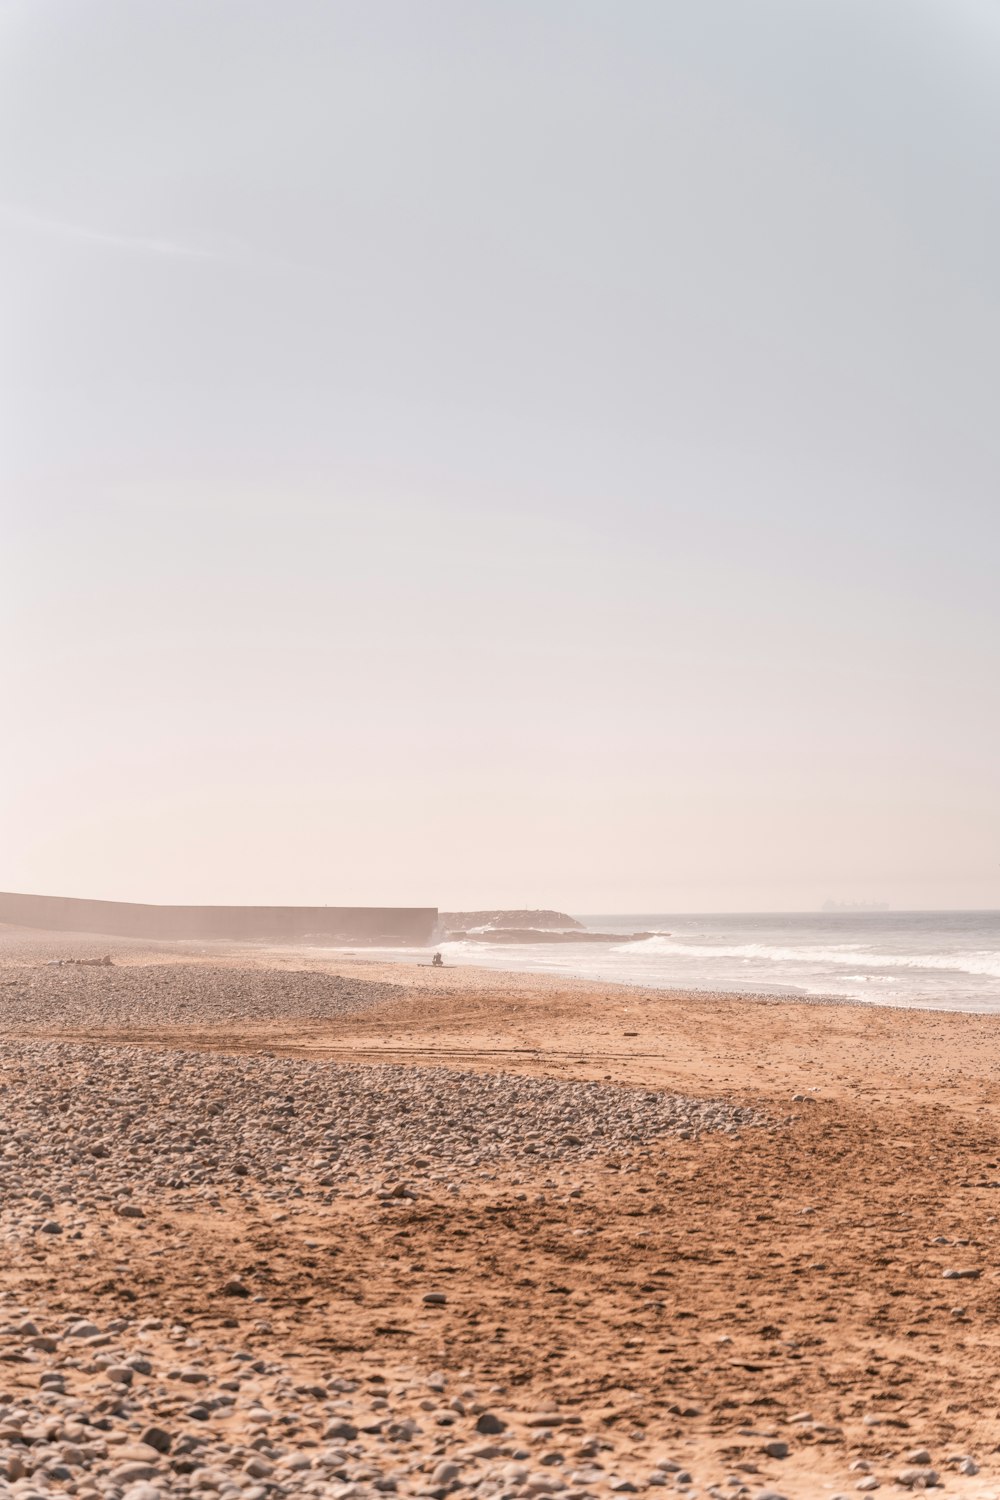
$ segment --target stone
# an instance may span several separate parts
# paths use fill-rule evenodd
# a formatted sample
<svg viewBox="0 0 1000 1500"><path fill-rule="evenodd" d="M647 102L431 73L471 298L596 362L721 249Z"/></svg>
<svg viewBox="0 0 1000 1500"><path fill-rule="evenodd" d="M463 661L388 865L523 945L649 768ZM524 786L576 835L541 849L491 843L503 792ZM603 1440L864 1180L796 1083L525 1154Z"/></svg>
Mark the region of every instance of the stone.
<svg viewBox="0 0 1000 1500"><path fill-rule="evenodd" d="M343 1419L337 1419L328 1424L323 1434L324 1441L333 1441L337 1440L354 1441L358 1436L358 1429L354 1424Z"/></svg>
<svg viewBox="0 0 1000 1500"><path fill-rule="evenodd" d="M249 1477L259 1479L268 1479L274 1474L274 1465L258 1455L248 1460L244 1465L243 1470Z"/></svg>
<svg viewBox="0 0 1000 1500"><path fill-rule="evenodd" d="M475 1424L477 1432L486 1435L498 1435L507 1430L507 1422L493 1412L488 1410L480 1414Z"/></svg>
<svg viewBox="0 0 1000 1500"><path fill-rule="evenodd" d="M143 1430L140 1441L157 1452L163 1454L169 1453L173 1440L171 1434L162 1428L154 1425Z"/></svg>
<svg viewBox="0 0 1000 1500"><path fill-rule="evenodd" d="M76 1339L90 1339L100 1335L100 1330L95 1324L87 1320L78 1320L67 1329L67 1336Z"/></svg>
<svg viewBox="0 0 1000 1500"><path fill-rule="evenodd" d="M158 1468L152 1464L137 1462L127 1462L112 1469L108 1476L113 1483L122 1486L134 1483L138 1481L146 1481L156 1478L159 1473Z"/></svg>

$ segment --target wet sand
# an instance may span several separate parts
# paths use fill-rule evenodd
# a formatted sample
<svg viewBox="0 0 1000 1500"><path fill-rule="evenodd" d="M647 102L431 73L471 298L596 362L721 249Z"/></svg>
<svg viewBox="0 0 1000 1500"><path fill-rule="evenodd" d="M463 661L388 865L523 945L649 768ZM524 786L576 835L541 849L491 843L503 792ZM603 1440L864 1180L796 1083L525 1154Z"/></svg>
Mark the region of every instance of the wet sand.
<svg viewBox="0 0 1000 1500"><path fill-rule="evenodd" d="M536 976L181 946L169 948L0 932L0 1096L4 1134L0 1144L0 1467L17 1493L130 1494L130 1500L187 1492L363 1497L369 1494L594 1495L633 1490L802 1498L937 1479L953 1494L998 1495L1000 1020L985 1016L641 991ZM111 969L52 963L110 952ZM139 1440L156 1426L171 1440L167 1453Z"/></svg>

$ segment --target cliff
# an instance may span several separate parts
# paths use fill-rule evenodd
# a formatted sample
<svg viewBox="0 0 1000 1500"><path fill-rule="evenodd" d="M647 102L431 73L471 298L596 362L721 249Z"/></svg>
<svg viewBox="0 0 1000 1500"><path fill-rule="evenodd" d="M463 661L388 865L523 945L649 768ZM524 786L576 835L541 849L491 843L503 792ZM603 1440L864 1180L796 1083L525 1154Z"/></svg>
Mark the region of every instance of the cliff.
<svg viewBox="0 0 1000 1500"><path fill-rule="evenodd" d="M423 944L431 941L439 918L436 908L255 907L249 906L166 906L61 897L0 893L0 923L40 929L161 940L172 940L299 941L309 939L323 942L361 944Z"/></svg>

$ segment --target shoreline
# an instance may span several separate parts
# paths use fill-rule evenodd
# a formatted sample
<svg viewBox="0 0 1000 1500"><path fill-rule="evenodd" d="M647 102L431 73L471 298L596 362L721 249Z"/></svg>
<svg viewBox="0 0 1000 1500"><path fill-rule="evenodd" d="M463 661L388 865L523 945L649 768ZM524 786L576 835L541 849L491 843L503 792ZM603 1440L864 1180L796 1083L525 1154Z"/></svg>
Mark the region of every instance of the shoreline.
<svg viewBox="0 0 1000 1500"><path fill-rule="evenodd" d="M757 949L738 945L718 956L729 963L729 972L719 975L716 952L709 944L700 965L693 949L683 948L675 965L671 954L658 955L632 969L623 960L606 973L590 964L593 944L569 964L553 960L550 949L496 946L450 953L444 944L445 964L432 972L444 984L446 974L460 973L469 984L490 985L487 975L528 976L529 982L590 985L605 989L748 1000L759 1004L781 1002L985 1015L1000 1014L1000 987L991 976L1000 952L955 952L953 969L946 967L946 936L936 935L942 951L920 950L918 935L911 935L916 949L876 951L866 974L812 973L801 978L793 973L744 975L735 973L732 961ZM199 960L287 965L301 964L331 972L350 967L359 975L385 965L408 975L430 971L433 947L321 946L311 942L245 942L190 940L155 943L90 934L47 934L69 954L75 944L80 951L168 957L184 953ZM805 965L826 963L825 951L805 945L799 954L795 948L774 950L777 967L794 968L793 957ZM36 951L42 932L19 929L26 952ZM18 930L0 928L7 951ZM1000 948L1000 934L983 933L981 939ZM850 954L851 962L864 969L865 954ZM964 983L964 974L985 976Z"/></svg>
<svg viewBox="0 0 1000 1500"><path fill-rule="evenodd" d="M24 1442L0 1426L0 1475L70 1456L103 1475L127 1459L165 1496L203 1494L202 1469L248 1482L250 1464L287 1495L378 1500L370 1476L391 1477L400 1500L454 1491L459 1500L610 1500L619 1491L748 1500L766 1490L793 1500L847 1493L868 1473L889 1491L924 1448L949 1495L1000 1497L994 1396L1000 1339L1000 1017L768 996L672 992L511 971L425 968L381 961L117 946L111 967L54 962L109 951L76 938L0 933L0 1088L8 1146L0 1154L0 1348L11 1412L32 1412ZM41 1435L57 1417L84 1433L50 1450ZM168 1435L168 1452L142 1442L143 1422ZM476 1429L487 1411L502 1428Z"/></svg>
<svg viewBox="0 0 1000 1500"><path fill-rule="evenodd" d="M380 977L396 969L419 988L451 983L451 976L458 976L472 988L491 988L491 978L532 985L658 995L667 1000L738 1002L760 1005L798 1005L939 1014L1000 1016L1000 1011L990 1007L917 1004L880 995L870 1000L837 993L811 993L790 987L758 990L732 990L593 977L518 966L507 969L494 965L446 963L440 967L412 956L412 950L399 950L398 955L381 950L374 957L354 948L322 949L300 944L236 943L226 940L199 940L151 941L88 933L59 933L0 924L0 962L38 964L38 954L65 951L64 965L71 966L74 956L111 956L113 963L189 961L230 966L246 963L258 967L307 967L310 971L339 973L346 969ZM25 955L22 960L8 956L20 952ZM44 961L54 964L60 960L51 957Z"/></svg>

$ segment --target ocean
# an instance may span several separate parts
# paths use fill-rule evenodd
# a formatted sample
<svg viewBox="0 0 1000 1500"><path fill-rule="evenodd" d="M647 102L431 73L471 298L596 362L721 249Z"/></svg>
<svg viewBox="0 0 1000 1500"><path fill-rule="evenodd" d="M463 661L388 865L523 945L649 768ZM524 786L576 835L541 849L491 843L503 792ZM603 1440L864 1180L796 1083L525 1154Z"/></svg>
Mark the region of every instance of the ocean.
<svg viewBox="0 0 1000 1500"><path fill-rule="evenodd" d="M837 912L812 914L590 915L578 918L588 929L622 935L642 930L655 935L633 942L491 945L466 940L441 944L445 962L489 968L527 970L650 987L817 997L825 996L896 1005L976 1011L1000 1011L1000 911L941 912Z"/></svg>

